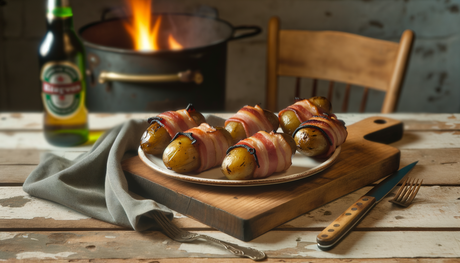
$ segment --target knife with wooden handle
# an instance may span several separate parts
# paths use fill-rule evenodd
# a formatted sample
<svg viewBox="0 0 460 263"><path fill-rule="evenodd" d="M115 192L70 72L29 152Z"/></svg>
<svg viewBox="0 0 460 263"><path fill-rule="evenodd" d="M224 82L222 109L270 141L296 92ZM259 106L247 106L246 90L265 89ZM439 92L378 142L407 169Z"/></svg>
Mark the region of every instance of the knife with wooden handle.
<svg viewBox="0 0 460 263"><path fill-rule="evenodd" d="M414 162L391 175L377 185L352 205L317 236L317 246L322 250L328 250L334 247L368 212L394 188L413 168L417 162Z"/></svg>

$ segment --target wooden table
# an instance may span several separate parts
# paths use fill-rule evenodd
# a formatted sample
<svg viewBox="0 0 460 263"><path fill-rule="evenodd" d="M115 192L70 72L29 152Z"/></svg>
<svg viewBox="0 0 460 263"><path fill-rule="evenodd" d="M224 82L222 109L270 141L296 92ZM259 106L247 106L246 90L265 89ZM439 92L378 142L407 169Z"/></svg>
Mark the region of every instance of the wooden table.
<svg viewBox="0 0 460 263"><path fill-rule="evenodd" d="M380 202L348 236L335 248L326 252L319 250L315 242L316 235L363 194L373 186L368 186L307 213L249 242L243 242L177 213L173 221L177 225L190 231L201 232L223 240L264 250L268 257L267 262L455 262L460 256L460 114L390 114L385 116L403 121L405 128L403 139L391 145L401 150L401 167L415 161L420 161L409 176L425 181L412 205L407 208L400 208L389 202L389 196ZM47 262L251 262L251 260L234 257L221 248L199 242L185 244L173 241L158 231L141 233L90 218L57 204L30 196L23 192L21 185L38 163L40 154L44 152L53 152L71 159L89 149L91 145L69 148L52 147L44 140L42 132L42 116L38 113L0 113L0 261L17 262L25 260ZM90 126L92 130L105 130L130 118L146 118L154 114L90 114ZM377 114L338 114L348 125Z"/></svg>

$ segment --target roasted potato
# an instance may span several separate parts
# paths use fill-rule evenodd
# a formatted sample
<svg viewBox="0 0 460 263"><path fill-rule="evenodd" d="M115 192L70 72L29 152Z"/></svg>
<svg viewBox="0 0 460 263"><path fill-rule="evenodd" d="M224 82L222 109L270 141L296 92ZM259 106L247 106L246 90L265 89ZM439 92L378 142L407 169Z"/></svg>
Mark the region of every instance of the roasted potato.
<svg viewBox="0 0 460 263"><path fill-rule="evenodd" d="M280 126L284 133L289 134L289 135L293 134L296 129L300 126L301 122L293 111L286 111L279 115L280 122Z"/></svg>
<svg viewBox="0 0 460 263"><path fill-rule="evenodd" d="M321 96L317 96L313 97L308 99L308 100L318 107L322 108L325 112L330 113L332 112L332 105L330 101L326 98Z"/></svg>
<svg viewBox="0 0 460 263"><path fill-rule="evenodd" d="M294 139L297 150L304 155L310 157L318 156L324 154L329 150L330 144L327 138L319 129L311 127L300 129L294 134Z"/></svg>
<svg viewBox="0 0 460 263"><path fill-rule="evenodd" d="M225 128L230 134L235 142L237 142L247 137L246 134L245 130L242 124L238 122L228 122ZM279 126L279 121L276 115L272 112L264 109L263 111L265 116L271 125L272 126L272 130L277 130Z"/></svg>
<svg viewBox="0 0 460 263"><path fill-rule="evenodd" d="M249 147L241 146L243 147L235 147L230 149L225 157L221 167L222 172L228 179L233 180L246 180L252 178L256 168L258 165L254 155L254 149ZM281 134L282 136L289 145L291 149L291 154L294 154L296 150L296 146L293 138L286 134Z"/></svg>
<svg viewBox="0 0 460 263"><path fill-rule="evenodd" d="M238 147L231 150L224 159L222 166L222 172L228 179L233 180L241 180L250 179L255 170L257 165L253 156L248 149L242 147Z"/></svg>
<svg viewBox="0 0 460 263"><path fill-rule="evenodd" d="M200 155L196 147L192 144L192 140L188 137L184 135L179 135L166 147L163 153L163 161L168 170L169 169L179 173L188 173L192 172L196 170L200 167L201 160L200 159Z"/></svg>
<svg viewBox="0 0 460 263"><path fill-rule="evenodd" d="M233 139L233 141L237 142L241 140L246 138L246 133L244 128L242 124L238 122L228 122L225 128Z"/></svg>
<svg viewBox="0 0 460 263"><path fill-rule="evenodd" d="M345 142L348 135L347 129L344 122L333 115L325 114L321 116L314 116L300 125L296 130L293 135L296 145L298 151L303 154L310 157L326 158L332 154L335 150L338 147Z"/></svg>
<svg viewBox="0 0 460 263"><path fill-rule="evenodd" d="M198 127L201 123L205 123L206 121L205 117L199 112L193 109L194 110L189 110L189 114L193 119L197 125Z"/></svg>
<svg viewBox="0 0 460 263"><path fill-rule="evenodd" d="M280 133L291 148L292 152L292 155L295 154L296 150L296 144L294 139L289 135L284 133Z"/></svg>
<svg viewBox="0 0 460 263"><path fill-rule="evenodd" d="M145 153L154 155L158 155L162 154L165 149L171 141L172 137L165 128L156 121L156 118L149 118L148 122L151 124L144 133L141 138L140 144L142 149ZM206 122L205 117L199 112L195 110L190 103L186 109L191 118L192 117L198 127L202 123Z"/></svg>
<svg viewBox="0 0 460 263"><path fill-rule="evenodd" d="M194 144L192 138L182 134L178 134L166 148L163 153L163 163L165 164L166 168L174 171L178 173L192 173L196 171L200 168L201 158L205 158L200 155L197 144ZM223 134L226 140L228 145L234 145L233 139L230 135L227 130L222 127L215 127L215 129ZM224 151L227 149L225 147Z"/></svg>
<svg viewBox="0 0 460 263"><path fill-rule="evenodd" d="M146 153L155 155L162 154L164 150L168 145L172 139L166 129L156 122L153 122L144 133L141 138L141 149Z"/></svg>
<svg viewBox="0 0 460 263"><path fill-rule="evenodd" d="M279 124L283 131L284 132L288 134L292 135L294 131L298 128L301 123L301 119L300 121L297 116L293 111L289 110L288 110L279 115ZM332 106L330 102L327 98L323 97L316 96L316 97L309 98L308 100L316 106L320 108L327 113L331 113L332 109Z"/></svg>

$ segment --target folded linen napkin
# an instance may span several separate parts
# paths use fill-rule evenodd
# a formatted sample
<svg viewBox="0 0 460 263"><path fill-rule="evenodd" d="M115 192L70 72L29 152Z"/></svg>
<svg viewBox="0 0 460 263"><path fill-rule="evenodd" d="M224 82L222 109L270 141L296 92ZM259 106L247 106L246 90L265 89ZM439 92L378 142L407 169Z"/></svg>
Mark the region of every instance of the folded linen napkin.
<svg viewBox="0 0 460 263"><path fill-rule="evenodd" d="M26 180L23 186L24 191L31 195L61 204L88 216L114 224L132 228L138 231L142 231L155 226L155 221L150 219L149 212L154 211L160 211L172 218L172 213L170 209L152 200L141 198L128 190L128 184L121 166L121 161L126 153L138 150L141 136L148 126L146 120L130 120L113 128L102 135L95 143L89 152L82 154L74 160L70 160L48 153L43 155L39 164L31 173ZM205 116L209 124L216 126L223 126L224 120L213 115Z"/></svg>

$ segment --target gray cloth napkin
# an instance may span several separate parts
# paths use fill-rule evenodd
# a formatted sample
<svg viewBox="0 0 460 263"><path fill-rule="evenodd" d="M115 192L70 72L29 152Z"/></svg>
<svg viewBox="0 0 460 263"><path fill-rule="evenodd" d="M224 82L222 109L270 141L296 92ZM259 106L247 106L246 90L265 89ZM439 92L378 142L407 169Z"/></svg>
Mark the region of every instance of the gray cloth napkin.
<svg viewBox="0 0 460 263"><path fill-rule="evenodd" d="M142 231L155 226L155 222L148 214L153 211L160 211L172 218L172 213L170 209L152 200L142 198L133 193L128 191L128 184L121 166L121 161L125 153L137 151L141 136L148 126L146 120L130 120L108 131L96 141L90 151L81 155L74 160L70 160L48 153L43 155L39 164L28 177L23 186L24 191L34 196L56 202L86 215L114 224L132 228L137 231ZM224 119L209 114L206 118L208 123L215 126L223 126Z"/></svg>

